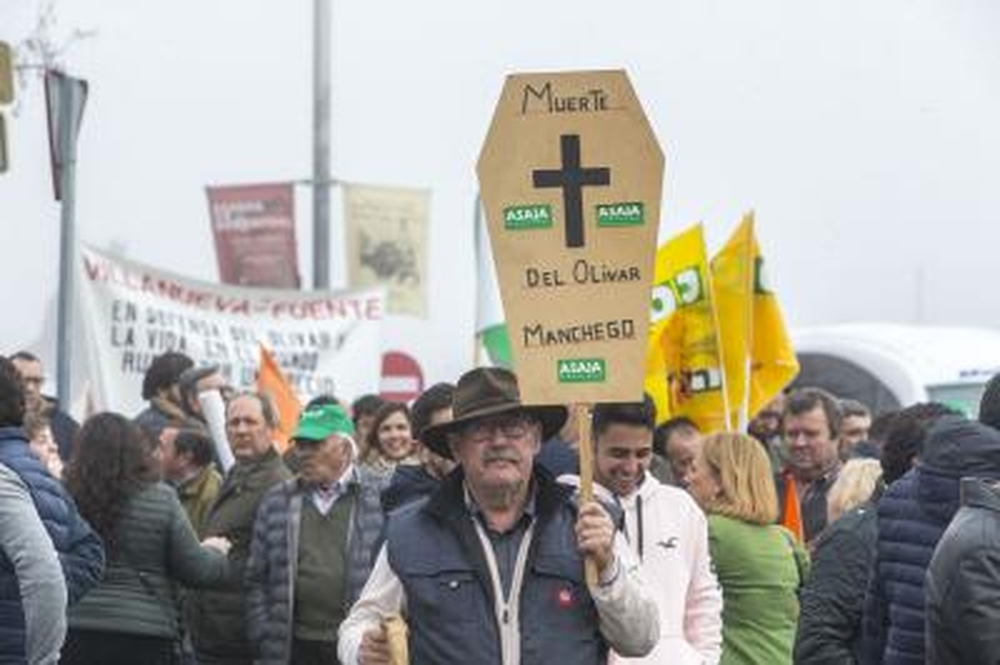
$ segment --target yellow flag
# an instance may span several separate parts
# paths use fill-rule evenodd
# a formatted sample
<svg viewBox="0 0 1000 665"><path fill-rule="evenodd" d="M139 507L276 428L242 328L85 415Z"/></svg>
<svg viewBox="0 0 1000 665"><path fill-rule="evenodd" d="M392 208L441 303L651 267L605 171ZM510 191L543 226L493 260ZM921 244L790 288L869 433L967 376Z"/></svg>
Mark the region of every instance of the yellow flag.
<svg viewBox="0 0 1000 665"><path fill-rule="evenodd" d="M676 236L658 249L651 305L651 321L647 357L645 387L656 403L658 422L682 415L691 418L703 432L725 429L725 412L720 358L712 290L702 226L698 224Z"/></svg>
<svg viewBox="0 0 1000 665"><path fill-rule="evenodd" d="M730 407L730 424L733 429L744 430L748 420L785 387L798 373L799 366L775 296L766 286L763 262L755 234L753 213L747 213L732 236L712 260L711 268L719 325L727 400Z"/></svg>
<svg viewBox="0 0 1000 665"><path fill-rule="evenodd" d="M723 247L711 261L711 271L719 325L719 336L724 368L725 390L729 407L729 430L742 430L748 420L748 407L752 317L753 251L753 215L745 215L741 223Z"/></svg>
<svg viewBox="0 0 1000 665"><path fill-rule="evenodd" d="M783 318L780 306L767 281L764 259L755 236L751 231L754 259L754 280L752 345L751 356L751 379L749 403L749 413L752 418L770 401L782 391L798 374L800 366Z"/></svg>

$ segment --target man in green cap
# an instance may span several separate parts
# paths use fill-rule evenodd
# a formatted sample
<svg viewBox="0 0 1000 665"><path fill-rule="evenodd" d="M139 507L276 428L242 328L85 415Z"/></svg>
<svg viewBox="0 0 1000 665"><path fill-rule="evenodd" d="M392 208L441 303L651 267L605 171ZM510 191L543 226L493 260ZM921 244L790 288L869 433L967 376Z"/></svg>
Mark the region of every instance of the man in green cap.
<svg viewBox="0 0 1000 665"><path fill-rule="evenodd" d="M276 665L336 662L338 627L369 576L372 550L381 532L383 519L379 499L383 482L353 464L357 453L353 423L339 404L326 404L307 409L301 416L294 437L302 468L297 476L273 488L262 501L257 514L246 573L249 639L257 648L257 662Z"/></svg>

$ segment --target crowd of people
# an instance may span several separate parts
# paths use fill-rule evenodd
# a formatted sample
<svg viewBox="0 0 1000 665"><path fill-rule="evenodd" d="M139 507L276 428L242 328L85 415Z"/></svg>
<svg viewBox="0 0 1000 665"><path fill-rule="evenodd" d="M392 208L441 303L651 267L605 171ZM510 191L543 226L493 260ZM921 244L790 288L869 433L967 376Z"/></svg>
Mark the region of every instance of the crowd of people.
<svg viewBox="0 0 1000 665"><path fill-rule="evenodd" d="M451 383L431 385L410 406L366 395L349 404L329 394L306 403L286 448L277 443L278 415L268 395L229 387L217 369L171 351L153 359L142 384L143 412L92 414L79 426L41 391L44 376L37 356L23 352L0 358L0 663L198 665L656 663L701 664L994 663L1000 652L1000 374L987 384L976 420L934 402L873 415L863 404L806 387L777 396L740 432L703 432L687 417L660 422L652 400L575 406L523 404L515 374L502 368L476 368ZM225 403L225 441L213 440L199 397L215 391ZM579 463L582 446L592 453L594 497L585 499Z"/></svg>

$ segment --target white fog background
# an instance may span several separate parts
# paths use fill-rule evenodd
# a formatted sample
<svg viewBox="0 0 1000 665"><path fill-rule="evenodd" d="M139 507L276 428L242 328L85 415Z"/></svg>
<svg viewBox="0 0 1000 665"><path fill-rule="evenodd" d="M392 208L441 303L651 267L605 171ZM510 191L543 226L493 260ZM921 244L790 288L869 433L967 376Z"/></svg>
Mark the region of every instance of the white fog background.
<svg viewBox="0 0 1000 665"><path fill-rule="evenodd" d="M471 365L475 285L472 227L476 159L506 73L524 71L626 68L668 159L660 239L702 219L712 251L720 246L745 209L754 208L772 282L791 326L861 321L1000 326L1000 3L993 0L681 1L513 0L498 2L333 0L332 173L346 181L432 188L429 320L390 319L387 338L423 357L428 381L451 380ZM218 279L203 186L305 179L312 170L312 1L251 0L63 0L55 5L57 43L77 28L95 34L72 45L63 57L67 72L89 80L91 92L81 129L77 182L77 238L99 247L116 247L132 259L205 280ZM46 322L58 279L59 209L52 196L42 85L34 78L19 94L17 116L6 106L11 169L0 177L0 354L27 347L41 353L54 373L54 318ZM0 0L0 39L16 43L31 32L41 5L37 0ZM297 193L300 265L305 283L311 279L311 196L303 186ZM334 194L332 285L344 286L339 197Z"/></svg>

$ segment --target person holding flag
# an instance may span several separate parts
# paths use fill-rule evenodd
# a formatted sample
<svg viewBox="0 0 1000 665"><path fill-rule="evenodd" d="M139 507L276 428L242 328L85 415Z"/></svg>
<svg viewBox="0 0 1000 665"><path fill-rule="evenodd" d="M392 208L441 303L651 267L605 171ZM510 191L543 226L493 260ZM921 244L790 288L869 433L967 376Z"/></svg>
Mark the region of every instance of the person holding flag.
<svg viewBox="0 0 1000 665"><path fill-rule="evenodd" d="M776 297L767 286L763 259L754 230L754 215L748 212L725 245L708 265L701 225L693 227L667 242L658 252L647 363L646 389L654 396L661 419L685 416L696 422L703 431L745 431L755 415L776 398L798 373L799 367ZM802 540L803 536L801 509L794 485L783 475L779 480L782 523Z"/></svg>

